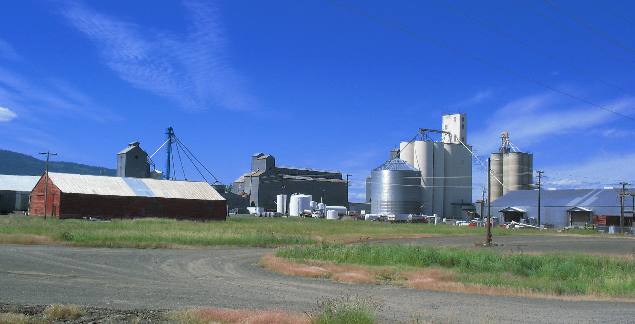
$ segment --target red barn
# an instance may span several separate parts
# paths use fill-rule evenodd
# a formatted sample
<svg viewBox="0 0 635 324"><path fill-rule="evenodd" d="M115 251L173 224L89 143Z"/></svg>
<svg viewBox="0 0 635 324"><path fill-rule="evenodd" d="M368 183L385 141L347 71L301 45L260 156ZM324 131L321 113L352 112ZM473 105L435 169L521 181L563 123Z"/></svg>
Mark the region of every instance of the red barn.
<svg viewBox="0 0 635 324"><path fill-rule="evenodd" d="M227 211L225 199L211 186L205 182L178 181L117 177L53 173L48 173L48 180L46 174L42 176L31 193L29 212L30 216L44 216L45 210L45 187L48 182L48 189L46 203L46 214L60 219L92 217L105 219L118 218L138 218L149 217L200 220L225 220Z"/></svg>

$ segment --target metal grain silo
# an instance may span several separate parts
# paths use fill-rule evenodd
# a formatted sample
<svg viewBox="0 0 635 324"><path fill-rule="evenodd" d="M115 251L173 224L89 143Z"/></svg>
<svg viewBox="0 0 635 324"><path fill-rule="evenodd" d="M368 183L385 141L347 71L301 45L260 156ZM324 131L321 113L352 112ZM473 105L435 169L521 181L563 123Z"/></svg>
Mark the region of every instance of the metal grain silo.
<svg viewBox="0 0 635 324"><path fill-rule="evenodd" d="M503 182L504 178L503 173L503 153L492 153L490 157L492 174L489 178L489 180L491 191L491 198L493 202L495 200L503 195L503 185L499 182Z"/></svg>
<svg viewBox="0 0 635 324"><path fill-rule="evenodd" d="M374 169L371 173L372 190L371 209L372 214L392 215L417 214L421 214L422 198L421 173L406 162L400 159L393 159Z"/></svg>
<svg viewBox="0 0 635 324"><path fill-rule="evenodd" d="M414 146L412 142L401 142L400 145L400 159L408 163L412 166L414 165Z"/></svg>
<svg viewBox="0 0 635 324"><path fill-rule="evenodd" d="M515 152L511 152L503 154L503 182L504 186L503 193L504 194L510 191L529 189L530 185L528 181L532 171L530 165L533 165L532 158L529 153Z"/></svg>

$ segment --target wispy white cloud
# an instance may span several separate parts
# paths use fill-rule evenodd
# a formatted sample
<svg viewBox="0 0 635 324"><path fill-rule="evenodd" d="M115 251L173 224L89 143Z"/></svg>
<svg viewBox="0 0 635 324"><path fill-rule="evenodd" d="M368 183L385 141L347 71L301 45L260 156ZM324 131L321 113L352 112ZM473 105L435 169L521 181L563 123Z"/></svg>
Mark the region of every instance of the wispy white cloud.
<svg viewBox="0 0 635 324"><path fill-rule="evenodd" d="M175 35L167 31L158 31L143 27L137 24L100 13L79 3L73 3L63 10L64 15L74 27L83 33L95 43L105 64L122 79L135 87L173 100L178 104L188 110L199 110L215 107L233 110L255 110L257 101L244 90L244 80L230 65L227 55L226 44L216 8L207 4L187 0L184 4L189 16L190 25L186 35Z"/></svg>
<svg viewBox="0 0 635 324"><path fill-rule="evenodd" d="M4 107L0 107L0 122L8 122L16 118L17 116L17 114L8 108Z"/></svg>
<svg viewBox="0 0 635 324"><path fill-rule="evenodd" d="M635 182L635 168L631 167L635 164L635 153L628 154L610 153L604 153L598 155L592 159L578 163L568 163L558 165L545 169L545 184L550 187L561 188L598 188L606 186L616 186L620 181Z"/></svg>
<svg viewBox="0 0 635 324"><path fill-rule="evenodd" d="M506 130L510 131L512 141L521 148L544 141L550 136L570 133L582 130L589 130L616 120L620 117L616 114L597 108L566 105L561 99L552 94L543 93L522 98L511 102L494 112L488 123L487 127L474 133L471 137L470 142L481 155L497 149L499 143L498 139L501 132ZM601 105L620 113L632 113L635 109L635 99L630 96L602 102Z"/></svg>
<svg viewBox="0 0 635 324"><path fill-rule="evenodd" d="M456 109L461 108L472 106L483 102L489 99L493 96L493 91L489 89L485 90L483 90L479 91L470 97L460 101L452 105L451 106Z"/></svg>
<svg viewBox="0 0 635 324"><path fill-rule="evenodd" d="M60 79L27 78L4 68L0 67L0 105L10 106L15 113L28 120L37 120L39 116L62 116L68 118L81 118L101 122L120 119L115 114L95 103L93 99L68 83Z"/></svg>
<svg viewBox="0 0 635 324"><path fill-rule="evenodd" d="M4 59L14 61L20 61L23 59L22 58L18 53L13 47L13 46L4 40L0 38L0 59Z"/></svg>

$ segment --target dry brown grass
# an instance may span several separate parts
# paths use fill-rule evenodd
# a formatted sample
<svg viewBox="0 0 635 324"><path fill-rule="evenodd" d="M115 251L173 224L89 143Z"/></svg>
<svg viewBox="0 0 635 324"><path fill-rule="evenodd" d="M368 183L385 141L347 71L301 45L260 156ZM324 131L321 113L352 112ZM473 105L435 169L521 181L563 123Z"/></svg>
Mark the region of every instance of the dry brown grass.
<svg viewBox="0 0 635 324"><path fill-rule="evenodd" d="M0 313L0 324L36 324L45 323L43 320L34 318L30 316L18 313Z"/></svg>
<svg viewBox="0 0 635 324"><path fill-rule="evenodd" d="M551 299L573 301L611 301L635 303L635 299L610 297L598 295L582 295L578 296L566 295L553 295L535 292L528 289L505 287L496 287L458 282L454 271L440 268L428 268L413 270L401 270L395 267L381 267L350 265L340 265L329 262L308 260L304 263L294 262L288 259L277 257L271 254L266 254L261 261L261 265L269 270L287 275L328 278L338 282L364 284L392 284L421 290L450 292L496 296L519 296L531 298ZM320 269L319 276L307 269Z"/></svg>
<svg viewBox="0 0 635 324"><path fill-rule="evenodd" d="M169 318L179 323L189 323L229 323L252 324L308 324L312 322L308 315L304 314L279 310L256 310L240 309L218 308L197 308L180 311L176 311L169 314Z"/></svg>
<svg viewBox="0 0 635 324"><path fill-rule="evenodd" d="M55 321L62 320L71 320L76 319L84 315L85 311L81 307L77 305L68 305L54 304L49 306L44 309L43 314L46 319Z"/></svg>
<svg viewBox="0 0 635 324"><path fill-rule="evenodd" d="M46 236L31 234L0 234L0 244L12 244L35 245L46 245L56 243L59 243L52 238Z"/></svg>

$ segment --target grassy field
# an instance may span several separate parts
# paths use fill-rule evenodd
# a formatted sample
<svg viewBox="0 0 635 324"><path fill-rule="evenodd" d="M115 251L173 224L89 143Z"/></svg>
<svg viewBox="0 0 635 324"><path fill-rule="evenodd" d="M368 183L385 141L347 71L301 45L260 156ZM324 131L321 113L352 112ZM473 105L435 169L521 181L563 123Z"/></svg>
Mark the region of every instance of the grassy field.
<svg viewBox="0 0 635 324"><path fill-rule="evenodd" d="M583 255L546 255L504 254L486 250L465 250L449 248L438 248L390 245L386 246L366 245L350 245L322 244L313 246L289 247L276 251L277 256L299 261L308 260L318 260L329 261L339 264L350 264L372 266L385 266L409 268L438 268L451 271L452 280L467 284L495 287L511 288L515 290L557 295L584 295L635 298L635 260L631 258L617 258Z"/></svg>
<svg viewBox="0 0 635 324"><path fill-rule="evenodd" d="M412 224L395 224L360 221L331 221L322 219L300 218L261 218L246 216L232 217L225 221L199 222L164 219L149 219L98 221L45 219L35 217L15 216L0 216L0 243L39 244L64 243L80 246L107 247L158 247L231 245L238 246L256 246L263 247L330 242L346 243L385 238L405 238L426 235L484 235L486 229L444 225ZM527 233L538 234L554 234L554 231L522 230L518 231L494 228L493 231L496 236Z"/></svg>
<svg viewBox="0 0 635 324"><path fill-rule="evenodd" d="M238 246L276 246L314 243L319 242L354 242L378 238L396 238L430 234L451 235L484 234L484 229L442 225L412 224L393 224L358 221L328 221L323 219L285 218L230 217L227 221L202 222L181 221L161 219L114 220L105 222L99 221L45 219L21 216L0 216L0 243L40 244L65 243L81 246L106 247L159 247L233 245ZM511 231L500 229L494 229L495 235L509 235Z"/></svg>

